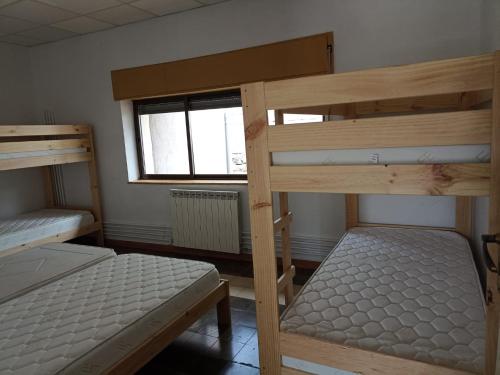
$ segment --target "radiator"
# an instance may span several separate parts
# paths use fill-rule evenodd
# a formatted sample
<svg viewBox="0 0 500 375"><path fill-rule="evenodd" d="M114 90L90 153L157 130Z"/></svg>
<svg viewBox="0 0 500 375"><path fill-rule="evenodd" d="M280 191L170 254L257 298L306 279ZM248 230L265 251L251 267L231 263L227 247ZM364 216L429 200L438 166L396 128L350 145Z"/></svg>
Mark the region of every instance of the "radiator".
<svg viewBox="0 0 500 375"><path fill-rule="evenodd" d="M172 201L171 208L171 216L173 243L175 246L216 251L240 254L238 199L239 192L229 191L211 191L172 189L171 194Z"/></svg>

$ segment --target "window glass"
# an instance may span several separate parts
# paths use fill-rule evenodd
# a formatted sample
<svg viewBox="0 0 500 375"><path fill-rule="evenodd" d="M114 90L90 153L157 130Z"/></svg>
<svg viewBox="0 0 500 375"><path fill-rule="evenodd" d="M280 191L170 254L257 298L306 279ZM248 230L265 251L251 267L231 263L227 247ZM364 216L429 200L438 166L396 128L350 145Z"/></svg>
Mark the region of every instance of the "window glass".
<svg viewBox="0 0 500 375"><path fill-rule="evenodd" d="M138 134L138 150L142 178L173 178L210 179L214 178L227 179L241 179L247 177L243 114L239 90L229 90L224 92L178 96L134 101L134 110L136 117L136 130Z"/></svg>
<svg viewBox="0 0 500 375"><path fill-rule="evenodd" d="M246 164L244 134L242 107L235 107L233 108L224 108L190 111L189 116L193 149L194 171L195 174L246 174Z"/></svg>
<svg viewBox="0 0 500 375"><path fill-rule="evenodd" d="M169 113L146 114L139 116L141 139L142 142L144 170L145 174L158 174L189 175L190 172L186 125L184 112L173 112Z"/></svg>

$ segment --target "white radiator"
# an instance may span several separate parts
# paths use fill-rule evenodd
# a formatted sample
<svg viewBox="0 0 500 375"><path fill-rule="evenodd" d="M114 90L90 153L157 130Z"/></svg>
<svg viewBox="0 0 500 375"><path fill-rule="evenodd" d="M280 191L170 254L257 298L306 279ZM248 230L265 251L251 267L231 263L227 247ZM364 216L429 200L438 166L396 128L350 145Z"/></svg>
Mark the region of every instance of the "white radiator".
<svg viewBox="0 0 500 375"><path fill-rule="evenodd" d="M171 217L173 242L175 246L240 254L240 247L238 201L239 192L229 191L211 191L171 189L172 204Z"/></svg>

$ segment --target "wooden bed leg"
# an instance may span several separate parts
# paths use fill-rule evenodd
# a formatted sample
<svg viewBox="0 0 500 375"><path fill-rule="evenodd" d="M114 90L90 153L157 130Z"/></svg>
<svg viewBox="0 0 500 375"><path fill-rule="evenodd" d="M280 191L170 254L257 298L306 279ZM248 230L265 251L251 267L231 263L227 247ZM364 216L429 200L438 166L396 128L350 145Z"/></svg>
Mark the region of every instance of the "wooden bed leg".
<svg viewBox="0 0 500 375"><path fill-rule="evenodd" d="M491 303L487 308L486 315L486 344L485 367L485 375L495 375L496 371L496 367L498 340L498 331L499 327L498 320L498 312L495 303Z"/></svg>
<svg viewBox="0 0 500 375"><path fill-rule="evenodd" d="M222 300L217 303L217 313L218 327L221 329L231 328L230 296L229 283L227 280L223 280L224 287L225 291L225 296Z"/></svg>
<svg viewBox="0 0 500 375"><path fill-rule="evenodd" d="M290 224L286 224L280 231L281 237L282 261L282 267L283 273L287 272L292 266L290 239ZM289 213L288 200L288 193L284 192L279 192L279 199L280 217L283 218ZM287 283L284 289L285 302L285 306L289 306L293 300L294 296L293 281L293 277L290 283ZM278 109L275 113L275 123L277 126L284 125L284 112Z"/></svg>
<svg viewBox="0 0 500 375"><path fill-rule="evenodd" d="M53 184L50 166L44 166L42 168L44 180L45 194L46 205L49 209L54 207L54 199Z"/></svg>
<svg viewBox="0 0 500 375"><path fill-rule="evenodd" d="M96 222L100 223L100 230L97 231L97 242L98 246L104 246L104 237L102 217L101 203L100 196L98 178L97 168L96 163L94 142L93 137L93 130L89 127L89 136L90 148L92 159L88 162L88 166L90 181L90 185L92 200L92 212L94 216Z"/></svg>
<svg viewBox="0 0 500 375"><path fill-rule="evenodd" d="M494 54L494 79L493 86L492 119L491 156L490 161L491 168L490 191L489 224L489 234L496 234L500 233L500 50ZM490 300L487 307L486 325L486 342L485 375L491 375L496 373L496 366L498 339L498 331L499 325L498 321L499 291L499 278L497 273L487 271L487 297ZM490 254L498 270L499 262L499 245L487 246Z"/></svg>
<svg viewBox="0 0 500 375"><path fill-rule="evenodd" d="M359 199L357 194L345 194L345 206L346 230L348 230L359 225Z"/></svg>
<svg viewBox="0 0 500 375"><path fill-rule="evenodd" d="M259 346L260 373L264 375L279 375L281 371L281 361L279 343L279 321L276 260L270 173L271 160L268 146L267 131L268 125L264 94L264 82L242 85L241 90L244 114L246 150L248 167L248 183L249 201L252 241L252 253L256 303L257 322Z"/></svg>

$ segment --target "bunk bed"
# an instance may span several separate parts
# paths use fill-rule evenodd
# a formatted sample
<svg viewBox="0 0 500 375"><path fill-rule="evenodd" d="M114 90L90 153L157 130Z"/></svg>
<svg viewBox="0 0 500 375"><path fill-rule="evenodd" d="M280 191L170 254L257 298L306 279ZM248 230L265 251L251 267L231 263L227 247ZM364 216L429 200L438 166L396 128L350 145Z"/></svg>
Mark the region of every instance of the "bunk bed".
<svg viewBox="0 0 500 375"><path fill-rule="evenodd" d="M41 167L43 172L47 208L6 219L0 220L0 256L7 255L28 248L52 242L64 242L74 238L96 232L98 244L103 245L103 232L96 162L94 149L92 128L87 125L0 125L0 171L28 168ZM87 163L88 167L92 204L92 208L59 207L55 199L54 176L50 167L69 163Z"/></svg>
<svg viewBox="0 0 500 375"><path fill-rule="evenodd" d="M249 84L241 86L245 125L254 274L261 374L303 374L306 369L289 368L283 361L290 359L365 374L495 374L498 333L498 260L500 237L500 52L486 55L345 73ZM346 234L298 294L294 297L292 286L294 270L290 253L289 236L292 215L288 207L288 192L346 193ZM455 147L465 145L487 145L490 149L490 162L476 161L347 165L337 164L279 165L273 159L278 152L314 152L328 150L355 150L375 148ZM374 224L360 222L358 194L456 196L455 228ZM468 242L472 235L472 210L474 197L489 197L489 226L483 249L486 273L486 286L483 294ZM319 123L283 125L284 112L341 115L343 119ZM277 278L274 233L282 233L283 273ZM285 290L287 310L279 317L278 292ZM279 193L280 217L273 221L273 195ZM276 126L268 126L267 113L275 110Z"/></svg>

